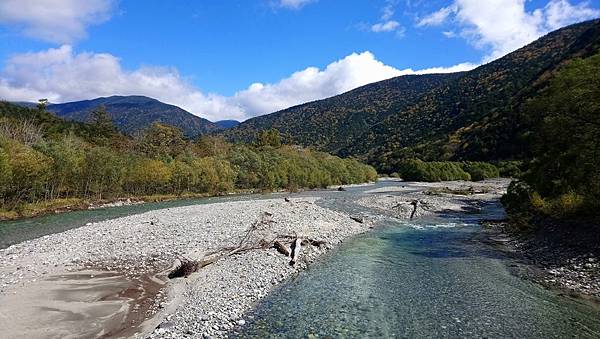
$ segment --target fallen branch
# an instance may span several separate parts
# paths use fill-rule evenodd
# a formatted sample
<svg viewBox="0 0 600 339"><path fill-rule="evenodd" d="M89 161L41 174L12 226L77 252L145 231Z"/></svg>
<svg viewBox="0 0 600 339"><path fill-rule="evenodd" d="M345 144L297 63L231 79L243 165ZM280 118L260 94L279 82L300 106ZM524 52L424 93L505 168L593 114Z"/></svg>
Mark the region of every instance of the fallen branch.
<svg viewBox="0 0 600 339"><path fill-rule="evenodd" d="M419 201L417 200L413 200L411 203L412 206L413 204L413 208L414 207L412 212L410 216L411 221L412 220L414 216L417 211L419 205Z"/></svg>
<svg viewBox="0 0 600 339"><path fill-rule="evenodd" d="M292 245L292 255L290 263L291 266L294 266L296 263L301 250L302 239L300 238L296 238Z"/></svg>
<svg viewBox="0 0 600 339"><path fill-rule="evenodd" d="M282 243L283 242L276 240L278 241L274 241L273 247L280 253L288 257L289 257L291 253L287 246Z"/></svg>
<svg viewBox="0 0 600 339"><path fill-rule="evenodd" d="M364 217L354 216L350 216L351 219L359 223L364 223L365 221Z"/></svg>
<svg viewBox="0 0 600 339"><path fill-rule="evenodd" d="M195 272L199 269L199 264L201 264L197 261L186 259L185 258L181 260L181 264L176 267L173 271L169 273L168 278L171 279L181 277L187 277L191 274Z"/></svg>
<svg viewBox="0 0 600 339"><path fill-rule="evenodd" d="M253 240L256 231L264 231L268 229L272 223L271 217L271 213L265 212L258 221L254 222L245 232L243 236L237 245L224 247L206 253L203 258L196 260L192 260L185 258L180 258L181 263L167 276L171 279L181 277L186 277L200 269L216 262L221 259L231 256L244 253L255 250L274 248L280 253L287 257L291 257L290 265L295 265L298 260L300 253L301 245L309 246L308 245L319 247L327 243L323 240L307 239L303 239L295 235L277 235L269 241L262 238L257 240ZM287 246L291 243L291 249Z"/></svg>

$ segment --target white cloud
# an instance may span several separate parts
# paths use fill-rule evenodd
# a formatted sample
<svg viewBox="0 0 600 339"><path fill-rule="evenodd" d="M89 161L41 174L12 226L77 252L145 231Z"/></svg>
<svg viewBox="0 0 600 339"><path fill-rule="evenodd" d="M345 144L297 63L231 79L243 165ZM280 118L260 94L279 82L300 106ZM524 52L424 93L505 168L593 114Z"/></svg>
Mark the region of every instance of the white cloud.
<svg viewBox="0 0 600 339"><path fill-rule="evenodd" d="M400 25L397 21L391 20L390 21L378 23L371 26L371 30L374 32L388 32L396 30Z"/></svg>
<svg viewBox="0 0 600 339"><path fill-rule="evenodd" d="M371 52L364 52L359 54L354 53L342 59L332 63L322 70L315 67L309 67L273 84L263 84L257 83L252 85L247 89L236 93L233 100L246 109L250 115L253 115L270 112L289 107L298 104L335 95L369 83L405 74L406 73L378 61Z"/></svg>
<svg viewBox="0 0 600 339"><path fill-rule="evenodd" d="M277 6L280 7L292 9L298 9L309 3L316 1L317 0L280 0L277 2Z"/></svg>
<svg viewBox="0 0 600 339"><path fill-rule="evenodd" d="M462 72L471 70L479 66L479 64L466 62L462 63L452 66L448 67L434 67L416 71L413 73L418 74L422 74L443 73L447 73Z"/></svg>
<svg viewBox="0 0 600 339"><path fill-rule="evenodd" d="M456 6L447 6L449 7L444 7L437 11L426 16L417 22L417 26L435 26L440 25L446 21L451 14L455 13L457 9Z"/></svg>
<svg viewBox="0 0 600 339"><path fill-rule="evenodd" d="M245 115L238 108L230 105L226 98L213 94L204 94L188 83L173 68L155 67L143 67L133 71L124 70L121 66L118 58L110 54L98 53L74 53L72 46L64 45L59 48L55 48L40 52L15 55L7 60L6 65L0 74L0 98L8 100L23 100L34 101L40 98L47 98L52 102L64 102L113 95L145 95L183 107L194 113L212 118L223 116L240 118Z"/></svg>
<svg viewBox="0 0 600 339"><path fill-rule="evenodd" d="M435 26L443 24L451 18L458 27L461 35L478 48L488 50L489 54L483 59L487 61L500 57L529 43L552 30L562 27L566 25L600 16L600 10L592 8L590 2L582 2L577 5L573 5L567 0L551 0L545 7L527 11L525 7L526 0L455 0L452 5L443 8L425 17L418 22L416 26Z"/></svg>
<svg viewBox="0 0 600 339"><path fill-rule="evenodd" d="M380 62L371 52L353 53L320 69L316 67L311 67L298 71L275 83L255 83L229 97L210 93L204 93L189 83L174 68L156 67L143 67L132 71L123 69L118 58L110 54L100 53L76 53L71 46L65 45L60 47L34 53L17 54L6 60L4 69L0 73L0 99L12 101L35 101L40 98L46 98L55 103L80 100L113 95L146 95L171 104L179 106L193 113L211 120L232 119L243 120L247 118L279 110L295 105L336 95L366 84L401 75L463 71L476 66L471 64L462 64L446 68L441 67L422 70L405 69L400 70Z"/></svg>
<svg viewBox="0 0 600 339"><path fill-rule="evenodd" d="M112 11L113 0L1 0L0 5L0 24L5 24L15 28L20 32L30 37L56 43L71 43L87 36L86 30L87 26L100 23L108 19Z"/></svg>
<svg viewBox="0 0 600 339"><path fill-rule="evenodd" d="M370 31L377 33L388 32L396 32L396 35L400 38L404 37L405 29L398 21L392 19L395 13L394 7L395 3L394 1L388 0L386 5L382 9L382 14L379 22L374 24L370 25Z"/></svg>
<svg viewBox="0 0 600 339"><path fill-rule="evenodd" d="M544 12L546 20L546 24L547 28L553 30L570 24L576 22L578 22L593 18L600 17L600 10L591 7L590 2L586 1L576 5L572 5L566 0L556 0L551 2L545 7Z"/></svg>

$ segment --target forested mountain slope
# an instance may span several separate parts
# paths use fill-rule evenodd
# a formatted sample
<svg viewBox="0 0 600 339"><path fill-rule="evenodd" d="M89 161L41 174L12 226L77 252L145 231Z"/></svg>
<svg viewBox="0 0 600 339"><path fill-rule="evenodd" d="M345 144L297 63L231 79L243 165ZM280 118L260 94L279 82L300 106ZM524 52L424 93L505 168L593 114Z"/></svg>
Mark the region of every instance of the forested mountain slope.
<svg viewBox="0 0 600 339"><path fill-rule="evenodd" d="M164 103L152 98L141 96L112 96L88 100L49 105L48 110L66 119L87 122L91 112L100 106L104 107L111 118L120 131L128 134L132 134L142 130L157 122L166 124L180 128L186 136L193 137L212 131L219 129L217 125L207 120L192 114L176 106Z"/></svg>
<svg viewBox="0 0 600 339"><path fill-rule="evenodd" d="M520 158L527 154L528 119L520 112L522 104L544 87L555 71L574 58L590 56L600 49L600 20L592 20L560 29L504 57L468 72L448 74L413 75L398 77L367 85L334 97L297 106L248 120L223 134L233 140L250 140L258 130L276 128L292 143L312 146L344 156L353 155L368 161L384 171L392 170L397 160L416 156L428 160L490 160Z"/></svg>

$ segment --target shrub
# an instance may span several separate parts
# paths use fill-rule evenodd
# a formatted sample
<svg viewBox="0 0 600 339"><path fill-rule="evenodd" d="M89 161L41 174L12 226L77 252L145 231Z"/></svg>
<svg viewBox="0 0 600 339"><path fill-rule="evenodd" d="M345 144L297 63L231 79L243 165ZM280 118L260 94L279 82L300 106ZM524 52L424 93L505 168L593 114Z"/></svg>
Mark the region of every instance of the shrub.
<svg viewBox="0 0 600 339"><path fill-rule="evenodd" d="M522 170L523 162L521 161L501 161L496 165L498 169L500 177L507 178L520 178L522 174Z"/></svg>
<svg viewBox="0 0 600 339"><path fill-rule="evenodd" d="M479 181L492 178L496 178L500 177L500 174L498 168L492 164L483 162L466 162L462 164L462 169L466 172L470 174L471 180L475 181Z"/></svg>
<svg viewBox="0 0 600 339"><path fill-rule="evenodd" d="M405 180L410 181L423 181L430 182L456 180L470 180L471 178L469 174L462 169L459 163L453 162L425 162L419 159L411 159L400 162L398 174Z"/></svg>

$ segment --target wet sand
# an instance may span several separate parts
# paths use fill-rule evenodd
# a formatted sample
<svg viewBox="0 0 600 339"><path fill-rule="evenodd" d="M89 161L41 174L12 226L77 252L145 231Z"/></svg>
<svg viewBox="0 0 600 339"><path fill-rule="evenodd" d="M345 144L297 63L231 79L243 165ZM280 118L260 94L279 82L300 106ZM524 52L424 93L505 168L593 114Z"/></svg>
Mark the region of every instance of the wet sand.
<svg viewBox="0 0 600 339"><path fill-rule="evenodd" d="M135 278L129 278L120 273L94 270L85 270L50 277L27 285L15 293L0 295L0 327L5 338L77 338L128 337L136 333L140 324L155 313L157 303L166 281L151 275L147 275Z"/></svg>

